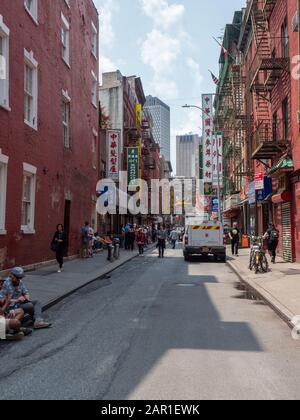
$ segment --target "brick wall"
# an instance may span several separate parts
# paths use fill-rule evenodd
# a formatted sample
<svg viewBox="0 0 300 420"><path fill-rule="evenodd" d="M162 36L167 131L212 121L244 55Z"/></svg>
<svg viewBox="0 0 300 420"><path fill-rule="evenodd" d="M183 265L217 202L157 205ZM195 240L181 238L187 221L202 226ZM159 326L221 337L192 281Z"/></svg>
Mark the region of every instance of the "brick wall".
<svg viewBox="0 0 300 420"><path fill-rule="evenodd" d="M8 174L6 222L7 235L0 237L0 270L16 264L25 265L48 260L53 258L49 245L57 223L64 223L65 199L71 200L70 239L69 255L77 253L79 242L79 230L84 221L91 219L92 209L92 197L95 193L95 186L98 179L98 169L92 169L92 147L93 129L98 130L98 109L91 104L92 80L91 71L98 75L98 62L91 53L92 22L98 27L98 15L92 1L73 0L69 9L64 0L46 1L38 1L38 25L34 22L25 9L23 0L1 0L0 13L10 30L10 113L0 107L0 150L9 157ZM33 130L24 123L24 49L33 52L38 64L38 130ZM25 236L21 231L21 214L23 161L37 168L37 181L35 215L35 234ZM67 91L71 99L71 150L64 149L63 141L62 107L62 90ZM61 55L61 12L70 21L70 69L63 61Z"/></svg>

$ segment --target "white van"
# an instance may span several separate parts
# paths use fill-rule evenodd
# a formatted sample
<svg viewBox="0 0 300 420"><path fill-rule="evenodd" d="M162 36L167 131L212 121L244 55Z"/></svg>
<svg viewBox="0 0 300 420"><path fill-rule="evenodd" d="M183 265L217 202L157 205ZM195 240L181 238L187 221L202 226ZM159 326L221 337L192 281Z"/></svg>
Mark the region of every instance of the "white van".
<svg viewBox="0 0 300 420"><path fill-rule="evenodd" d="M185 260L188 261L194 255L201 255L205 256L212 255L214 256L216 260L221 260L222 262L226 262L226 248L224 244L223 229L222 223L215 221L209 221L200 223L188 224L186 228L186 232L184 238L184 247L183 252Z"/></svg>

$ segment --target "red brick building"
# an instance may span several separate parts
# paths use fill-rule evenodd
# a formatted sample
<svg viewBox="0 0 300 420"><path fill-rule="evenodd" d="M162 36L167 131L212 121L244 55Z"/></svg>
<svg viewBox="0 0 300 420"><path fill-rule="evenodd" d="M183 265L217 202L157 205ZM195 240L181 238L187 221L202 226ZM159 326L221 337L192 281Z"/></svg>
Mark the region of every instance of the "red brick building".
<svg viewBox="0 0 300 420"><path fill-rule="evenodd" d="M256 200L256 221L257 231L260 235L266 229L268 222L274 221L281 234L279 250L286 260L293 261L300 258L300 254L296 255L296 248L300 249L297 238L299 230L299 201L296 197L292 181L295 177L299 152L298 146L299 126L297 115L299 108L299 94L298 81L293 80L292 63L294 56L299 55L298 10L297 0L256 1L248 1L240 43L245 56L245 73L248 91L247 112L250 123L250 142L248 147L250 167L255 178L262 174L270 179L272 183L272 195L262 201Z"/></svg>
<svg viewBox="0 0 300 420"><path fill-rule="evenodd" d="M78 254L80 229L85 220L96 222L95 207L95 188L99 174L98 149L98 76L99 72L98 49L98 13L92 1L66 0L47 1L39 0L1 0L0 7L0 161L0 270L17 264L26 266L53 259L49 246L57 223L64 223L69 236L69 255Z"/></svg>
<svg viewBox="0 0 300 420"><path fill-rule="evenodd" d="M279 253L288 261L300 261L300 118L299 14L300 5L298 0L248 0L243 13L241 26L233 25L240 32L238 43L224 46L229 52L223 60L223 64L218 91L220 95L217 100L217 123L221 131L229 125L231 114L241 120L240 128L242 135L237 136L242 141L234 144L227 143L228 155L225 159L233 153L238 157L239 167L233 168L227 193L229 198L234 197L234 214L229 206L229 214L233 214L244 233L262 235L267 228L268 223L274 221L280 232ZM236 125L231 125L231 138L237 137Z"/></svg>

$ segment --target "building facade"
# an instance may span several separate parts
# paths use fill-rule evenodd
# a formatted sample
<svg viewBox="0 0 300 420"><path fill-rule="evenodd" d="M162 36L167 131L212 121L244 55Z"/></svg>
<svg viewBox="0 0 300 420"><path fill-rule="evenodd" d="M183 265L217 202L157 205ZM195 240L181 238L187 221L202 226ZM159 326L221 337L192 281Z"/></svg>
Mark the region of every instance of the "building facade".
<svg viewBox="0 0 300 420"><path fill-rule="evenodd" d="M153 131L154 124L151 112L145 105L146 100L141 80L140 78L134 76L128 77L122 75L120 71L103 74L103 82L100 88L100 99L102 112L106 117L106 127L103 126L101 135L104 142L108 134L111 130L119 131L120 135L119 140L119 163L116 170L128 173L128 150L135 150L138 154L138 166L135 176L146 181L149 188L149 205L150 207L151 179L159 179L160 173L159 169L160 161L160 145L154 140ZM151 217L147 217L140 215L134 217L129 214L127 215L116 215L116 217L111 217L109 225L112 232L119 233L122 226L129 222L140 224L152 222ZM106 150L106 162L104 166L108 165L109 158ZM109 178L109 174L106 169L106 177Z"/></svg>
<svg viewBox="0 0 300 420"><path fill-rule="evenodd" d="M244 10L237 48L238 59L235 64L241 67L239 83L240 89L245 89L243 106L244 110L245 134L242 144L243 149L244 165L241 169L234 169L237 182L228 194L234 204L232 216L238 220L246 233L262 234L266 229L269 222L274 222L280 231L279 251L286 261L300 261L300 244L299 229L300 225L299 164L299 111L300 107L299 56L299 5L297 0L249 0ZM228 85L227 93L222 95L222 102L233 97L232 87ZM219 116L229 122L221 106ZM236 198L240 194L240 201Z"/></svg>
<svg viewBox="0 0 300 420"><path fill-rule="evenodd" d="M80 229L85 220L91 221L95 226L97 218L95 208L96 196L95 187L99 177L98 102L98 76L99 72L98 45L99 24L97 11L92 1L71 1L59 0L52 2L37 0L21 1L0 0L0 57L1 61L0 94L0 270L17 264L26 266L54 259L49 246L58 223L64 223L69 239L68 255L77 255L80 244Z"/></svg>
<svg viewBox="0 0 300 420"><path fill-rule="evenodd" d="M153 121L153 134L155 142L160 145L161 153L167 161L171 161L171 132L170 123L170 107L163 102L157 97L147 96L146 99L145 109L146 109L151 113Z"/></svg>
<svg viewBox="0 0 300 420"><path fill-rule="evenodd" d="M176 172L177 176L181 177L194 178L198 177L200 160L199 157L199 148L201 140L198 135L188 134L189 135L177 136L176 139L176 151L177 167Z"/></svg>

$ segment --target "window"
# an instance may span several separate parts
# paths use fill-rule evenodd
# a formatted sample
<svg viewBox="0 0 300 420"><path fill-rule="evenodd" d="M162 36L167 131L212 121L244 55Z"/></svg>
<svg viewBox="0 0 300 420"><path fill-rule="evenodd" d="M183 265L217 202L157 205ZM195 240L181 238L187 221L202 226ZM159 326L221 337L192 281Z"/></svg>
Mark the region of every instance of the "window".
<svg viewBox="0 0 300 420"><path fill-rule="evenodd" d="M98 32L96 27L92 21L92 52L95 58L99 57L98 56Z"/></svg>
<svg viewBox="0 0 300 420"><path fill-rule="evenodd" d="M282 57L284 58L288 58L289 56L289 41L288 26L287 19L285 19L284 24L283 24L281 29L282 43Z"/></svg>
<svg viewBox="0 0 300 420"><path fill-rule="evenodd" d="M287 98L283 101L282 106L283 124L283 139L286 140L288 139L289 129L289 113L288 102L288 98Z"/></svg>
<svg viewBox="0 0 300 420"><path fill-rule="evenodd" d="M93 169L97 169L97 133L94 129L93 131L92 146L92 161Z"/></svg>
<svg viewBox="0 0 300 420"><path fill-rule="evenodd" d="M35 206L36 184L36 169L30 165L23 163L23 184L22 207L21 226L21 230L26 234L31 234L35 233L34 228Z"/></svg>
<svg viewBox="0 0 300 420"><path fill-rule="evenodd" d="M98 84L96 75L92 71L92 103L96 108L97 106L97 90Z"/></svg>
<svg viewBox="0 0 300 420"><path fill-rule="evenodd" d="M61 35L62 47L62 57L65 62L69 67L70 63L70 27L69 23L62 13L61 15L62 21Z"/></svg>
<svg viewBox="0 0 300 420"><path fill-rule="evenodd" d="M25 55L24 78L24 120L26 124L35 129L37 129L37 113L38 92L37 78L38 80L37 71L38 64L33 57L33 53L28 53L25 49Z"/></svg>
<svg viewBox="0 0 300 420"><path fill-rule="evenodd" d="M37 0L24 0L24 4L25 8L30 15L33 19L36 23L38 19L37 6Z"/></svg>
<svg viewBox="0 0 300 420"><path fill-rule="evenodd" d="M0 15L0 106L9 109L9 30L3 21L3 17Z"/></svg>
<svg viewBox="0 0 300 420"><path fill-rule="evenodd" d="M5 226L6 206L6 199L7 181L7 177L8 157L2 154L0 148L0 235L6 234Z"/></svg>
<svg viewBox="0 0 300 420"><path fill-rule="evenodd" d="M70 148L70 113L71 99L69 96L67 91L63 91L63 101L62 105L63 117L63 133L64 147L68 149Z"/></svg>
<svg viewBox="0 0 300 420"><path fill-rule="evenodd" d="M64 147L66 148L70 148L70 102L63 101L63 119L64 139Z"/></svg>

